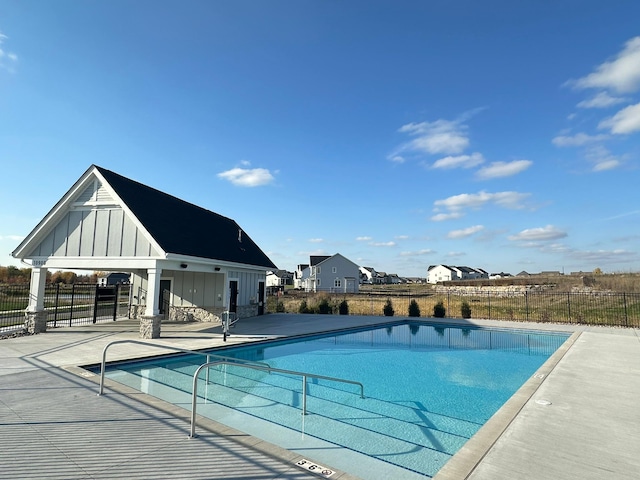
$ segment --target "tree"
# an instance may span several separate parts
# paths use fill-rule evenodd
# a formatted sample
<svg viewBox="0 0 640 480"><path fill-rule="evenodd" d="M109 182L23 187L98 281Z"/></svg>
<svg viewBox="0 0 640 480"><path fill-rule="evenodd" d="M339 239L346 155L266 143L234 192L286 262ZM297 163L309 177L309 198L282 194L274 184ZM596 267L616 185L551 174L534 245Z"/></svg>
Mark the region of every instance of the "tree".
<svg viewBox="0 0 640 480"><path fill-rule="evenodd" d="M415 299L412 299L409 305L408 310L408 316L411 317L420 317L420 309L418 304Z"/></svg>
<svg viewBox="0 0 640 480"><path fill-rule="evenodd" d="M444 306L443 301L438 301L434 307L433 312L433 316L439 318L444 318L446 314L446 310Z"/></svg>
<svg viewBox="0 0 640 480"><path fill-rule="evenodd" d="M383 308L383 312L385 316L393 316L394 314L394 310L393 308L391 299L387 299Z"/></svg>

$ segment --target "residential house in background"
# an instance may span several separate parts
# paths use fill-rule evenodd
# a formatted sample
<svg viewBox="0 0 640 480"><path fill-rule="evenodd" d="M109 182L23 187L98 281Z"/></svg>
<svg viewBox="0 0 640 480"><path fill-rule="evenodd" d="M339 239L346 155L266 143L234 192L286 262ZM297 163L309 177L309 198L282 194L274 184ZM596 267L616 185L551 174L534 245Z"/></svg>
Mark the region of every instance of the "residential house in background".
<svg viewBox="0 0 640 480"><path fill-rule="evenodd" d="M379 283L379 279L378 274L373 267L359 267L360 273L360 284L374 284Z"/></svg>
<svg viewBox="0 0 640 480"><path fill-rule="evenodd" d="M266 284L268 291L284 290L285 286L289 285L293 287L293 282L294 274L285 270L275 270L271 271L266 271Z"/></svg>
<svg viewBox="0 0 640 480"><path fill-rule="evenodd" d="M477 269L464 266L451 266L440 264L442 265L433 265L428 268L427 277L427 283L434 284L439 282L450 281L473 279L488 278L489 276L487 272L482 269Z"/></svg>
<svg viewBox="0 0 640 480"><path fill-rule="evenodd" d="M97 282L100 286L128 284L130 283L130 273L112 272L114 273L107 273L103 275L97 277Z"/></svg>
<svg viewBox="0 0 640 480"><path fill-rule="evenodd" d="M295 289L305 289L306 280L310 275L310 271L309 264L299 264L296 269L294 273L293 281L293 285Z"/></svg>
<svg viewBox="0 0 640 480"><path fill-rule="evenodd" d="M330 292L357 293L359 290L359 285L360 271L359 266L345 257L339 254L331 256L311 256L309 266L302 273L303 280L302 281L303 288L307 291L320 292ZM305 273L308 269L308 277L305 277Z"/></svg>

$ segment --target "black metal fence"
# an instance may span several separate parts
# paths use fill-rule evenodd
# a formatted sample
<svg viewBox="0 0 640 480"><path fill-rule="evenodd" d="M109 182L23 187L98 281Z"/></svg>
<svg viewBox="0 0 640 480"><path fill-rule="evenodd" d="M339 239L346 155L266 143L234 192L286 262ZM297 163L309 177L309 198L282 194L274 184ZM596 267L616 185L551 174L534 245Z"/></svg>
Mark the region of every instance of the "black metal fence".
<svg viewBox="0 0 640 480"><path fill-rule="evenodd" d="M124 284L102 286L94 284L49 284L45 286L44 305L47 316L47 327L58 327L87 324L116 320L116 318L129 315L130 305L130 285ZM0 331L6 331L23 327L25 319L25 311L28 305L30 292L29 285L0 285Z"/></svg>
<svg viewBox="0 0 640 480"><path fill-rule="evenodd" d="M300 313L303 302L307 312L319 313L318 308L321 302L329 303L332 313L339 313L339 304L346 300L349 315L384 315L385 304L390 301L394 316L410 316L409 307L413 301L417 305L420 317L434 317L434 306L440 303L447 318L470 318L538 322L640 327L640 293L527 291L511 292L500 290L484 290L471 293L449 292L414 292L410 293L387 291L374 291L355 294L339 294L300 292L291 292L284 295L268 297L268 312Z"/></svg>

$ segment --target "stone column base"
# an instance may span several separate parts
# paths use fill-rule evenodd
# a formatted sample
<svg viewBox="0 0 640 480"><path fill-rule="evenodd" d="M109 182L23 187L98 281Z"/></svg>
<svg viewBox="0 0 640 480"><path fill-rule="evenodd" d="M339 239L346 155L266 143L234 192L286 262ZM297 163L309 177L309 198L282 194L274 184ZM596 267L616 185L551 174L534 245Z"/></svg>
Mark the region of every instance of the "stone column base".
<svg viewBox="0 0 640 480"><path fill-rule="evenodd" d="M37 312L26 312L25 326L25 330L30 334L35 334L42 333L46 332L47 326L47 311L39 311Z"/></svg>
<svg viewBox="0 0 640 480"><path fill-rule="evenodd" d="M161 326L161 316L141 316L140 319L140 337L145 339L154 338L160 338Z"/></svg>

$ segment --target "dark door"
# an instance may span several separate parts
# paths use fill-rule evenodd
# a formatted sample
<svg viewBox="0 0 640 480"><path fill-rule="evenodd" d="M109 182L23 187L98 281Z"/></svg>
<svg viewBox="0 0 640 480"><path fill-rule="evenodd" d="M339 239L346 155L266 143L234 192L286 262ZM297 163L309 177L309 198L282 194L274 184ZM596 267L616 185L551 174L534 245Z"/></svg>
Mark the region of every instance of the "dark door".
<svg viewBox="0 0 640 480"><path fill-rule="evenodd" d="M160 280L159 297L159 314L163 315L168 313L169 307L170 292L171 284L171 280Z"/></svg>
<svg viewBox="0 0 640 480"><path fill-rule="evenodd" d="M263 315L264 313L265 288L265 282L260 281L259 283L258 300L258 315Z"/></svg>
<svg viewBox="0 0 640 480"><path fill-rule="evenodd" d="M237 312L237 308L238 286L238 281L233 280L229 282L230 297L229 306L229 312Z"/></svg>

